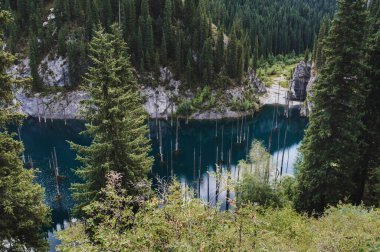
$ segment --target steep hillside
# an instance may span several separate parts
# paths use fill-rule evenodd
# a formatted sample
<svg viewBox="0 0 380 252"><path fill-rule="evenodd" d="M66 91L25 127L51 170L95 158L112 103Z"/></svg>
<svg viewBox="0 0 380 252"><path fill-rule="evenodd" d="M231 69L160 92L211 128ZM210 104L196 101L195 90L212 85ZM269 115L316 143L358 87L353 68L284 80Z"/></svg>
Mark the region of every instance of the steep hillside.
<svg viewBox="0 0 380 252"><path fill-rule="evenodd" d="M175 74L175 78L185 80L185 88L190 89L207 85L217 87L228 86L244 81L249 67L256 69L268 55L293 52L302 52L305 48L310 47L322 17L332 13L336 0L312 1L289 0L285 1L231 1L215 0L211 1L199 0L78 0L20 0L14 1L0 0L0 8L13 11L14 22L7 27L7 49L13 52L18 52L30 59L30 72L34 80L33 85L35 91L44 89L43 83L53 85L57 83L73 90L81 83L82 76L88 66L88 43L92 37L94 28L101 25L108 31L113 23L118 23L123 30L123 36L128 43L132 61L139 73L150 73L159 76L161 66L167 66ZM54 67L63 71L52 82L45 76L54 74ZM151 81L142 80L146 85ZM53 65L53 70L49 65Z"/></svg>

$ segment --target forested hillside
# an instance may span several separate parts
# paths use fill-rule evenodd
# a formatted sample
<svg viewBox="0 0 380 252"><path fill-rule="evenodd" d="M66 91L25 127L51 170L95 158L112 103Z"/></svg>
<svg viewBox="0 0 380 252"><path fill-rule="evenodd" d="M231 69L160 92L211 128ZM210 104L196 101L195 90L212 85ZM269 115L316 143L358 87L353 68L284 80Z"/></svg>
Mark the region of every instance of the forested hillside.
<svg viewBox="0 0 380 252"><path fill-rule="evenodd" d="M48 251L48 245L57 246L45 232L56 213L55 202L61 212L68 212L77 219L63 219L58 236L60 243L54 250L63 251L380 251L380 0L338 0L335 11L335 1L299 0L209 0L16 0L0 0L0 251ZM86 93L80 103L81 118L86 121L80 134L89 138L86 145L75 138L69 144L78 162L58 167L56 148L44 162L50 164L45 171L53 188L54 203L50 205L45 191L35 182L39 172L34 169L32 157L26 161L21 132L24 117L15 101L20 90L25 91L31 82L35 91L44 91L40 74L41 60L49 58L67 58L69 79L65 87L79 90L65 93ZM274 105L268 117L255 114L256 94L244 97L243 107L225 90L212 88L242 83L250 66L249 78L261 77L276 80ZM296 89L290 85L284 94L280 94L281 81L287 85L287 75L293 75L290 83L301 82L310 113L305 134L303 125L292 173L283 173L284 157L287 151L289 165L290 152L286 144L296 149L296 141L288 141L297 133L300 126L289 122L297 118L302 105L296 107L297 114L292 116L289 94ZM221 100L228 102L228 109L238 107L240 117L227 126L218 118L211 122L211 134L197 124L189 128L189 114L210 108ZM163 67L168 67L180 80L170 86L148 87L155 101L150 104L157 114L153 123L144 107L143 80L156 78ZM167 119L158 117L158 88L178 89L181 83L189 88L202 87L186 97L179 97L178 111L169 117L170 99L161 99ZM56 135L50 135L48 130L54 123L46 121L45 104L42 118L38 109L38 129L50 145ZM29 57L31 79L8 71L18 61L26 61ZM42 157L42 139L33 138L33 146ZM188 167L172 161L181 158L182 153L190 157ZM67 177L57 169L73 170L79 179ZM185 150L179 130L192 140ZM39 109L40 93L28 95L38 97L32 105ZM236 163L230 162L239 150L244 150ZM266 130L265 139L259 138L257 128ZM166 169L164 177L154 172L155 164L157 169ZM68 197L73 197L72 207L64 208ZM71 190L60 190L66 178ZM184 172L175 174L173 166L178 166ZM247 124L247 114L253 117L252 124ZM280 97L286 101L285 106L280 109ZM180 120L181 110L186 116L186 122ZM55 87L50 90L56 93L64 89ZM202 160L211 157L211 164ZM37 130L30 130L29 134L37 134Z"/></svg>
<svg viewBox="0 0 380 252"><path fill-rule="evenodd" d="M209 84L220 85L227 77L234 81L240 81L250 65L257 69L259 59L264 60L267 56L294 52L301 53L307 48L311 48L314 37L323 16L332 14L335 6L335 0L313 1L290 0L286 1L244 1L166 0L56 0L52 1L26 0L0 0L1 9L11 10L15 18L14 22L8 25L6 34L7 38L7 48L13 52L21 52L30 58L31 73L35 90L42 90L41 80L38 74L38 65L47 54L67 57L69 67L67 84L74 88L79 84L88 65L88 43L93 36L93 31L100 24L109 32L111 23L118 23L123 31L123 37L128 44L132 63L139 72L147 72L158 73L160 66L169 66L178 78L186 80L189 88L193 84L200 85Z"/></svg>
<svg viewBox="0 0 380 252"><path fill-rule="evenodd" d="M297 53L303 53L307 48L311 48L313 44L313 40L323 17L327 15L331 18L336 6L336 0L322 0L318 1L312 0L275 0L271 1L261 0L240 0L236 1L222 0L210 0L209 5L213 21L219 26L223 27L229 33L234 33L239 34L244 37L246 34L250 49L253 49L257 41L259 45L259 54L263 56L291 53L293 50Z"/></svg>

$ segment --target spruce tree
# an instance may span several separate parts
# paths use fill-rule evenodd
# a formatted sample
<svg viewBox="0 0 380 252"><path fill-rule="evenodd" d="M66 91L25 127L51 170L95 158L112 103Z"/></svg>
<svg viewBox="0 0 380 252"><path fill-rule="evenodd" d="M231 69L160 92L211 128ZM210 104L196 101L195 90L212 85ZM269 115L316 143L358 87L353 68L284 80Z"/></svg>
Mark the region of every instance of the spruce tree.
<svg viewBox="0 0 380 252"><path fill-rule="evenodd" d="M96 23L95 21L96 19L95 8L93 5L93 1L91 0L86 0L86 9L85 14L86 12L85 21L85 28L86 38L89 42L91 39L93 30Z"/></svg>
<svg viewBox="0 0 380 252"><path fill-rule="evenodd" d="M165 0L164 10L163 15L164 15L163 26L163 34L165 34L166 44L166 50L169 58L174 58L176 44L174 40L175 40L171 25L172 25L172 14L173 16L172 0Z"/></svg>
<svg viewBox="0 0 380 252"><path fill-rule="evenodd" d="M241 80L243 75L244 63L244 51L243 47L241 43L239 43L237 47L237 60L236 77L237 77L240 82Z"/></svg>
<svg viewBox="0 0 380 252"><path fill-rule="evenodd" d="M214 64L215 68L215 72L218 73L220 72L223 66L224 62L224 34L221 28L219 28L218 33L217 41L216 44L215 59Z"/></svg>
<svg viewBox="0 0 380 252"><path fill-rule="evenodd" d="M136 60L136 65L139 71L144 71L144 52L143 41L142 34L140 26L138 29L137 38L137 43Z"/></svg>
<svg viewBox="0 0 380 252"><path fill-rule="evenodd" d="M346 199L350 202L355 202L355 193L357 189L355 178L361 168L359 164L360 156L360 133L363 126L361 122L364 100L364 93L363 84L365 80L363 76L364 71L363 62L366 30L362 27L366 27L367 13L364 0L338 0L338 9L328 36L325 42L326 65L321 71L317 82L314 87L313 110L310 116L310 120L301 149L302 159L299 169L298 179L299 183L296 205L298 210L320 213L324 211L325 207L329 204L333 205Z"/></svg>
<svg viewBox="0 0 380 252"><path fill-rule="evenodd" d="M127 3L127 9L126 7L127 12L127 16L126 20L127 24L126 26L129 34L131 35L135 33L137 24L136 11L135 0L128 0Z"/></svg>
<svg viewBox="0 0 380 252"><path fill-rule="evenodd" d="M358 189L358 200L370 205L380 206L380 159L379 155L380 151L380 134L379 130L380 126L380 101L379 97L380 91L380 25L380 0L374 0L370 9L372 22L368 44L369 46L367 54L368 76L368 81L366 87L368 92L367 94L363 118L364 128L362 136L364 143L361 148L361 170L357 177ZM373 11L376 7L379 11Z"/></svg>
<svg viewBox="0 0 380 252"><path fill-rule="evenodd" d="M167 49L166 36L164 32L162 36L161 47L160 53L161 57L159 58L161 58L161 62L163 66L167 66Z"/></svg>
<svg viewBox="0 0 380 252"><path fill-rule="evenodd" d="M203 70L202 74L202 78L208 85L212 82L213 70L213 52L211 42L211 38L207 39L203 46L201 57L201 69Z"/></svg>
<svg viewBox="0 0 380 252"><path fill-rule="evenodd" d="M180 31L177 36L176 42L177 40L175 53L176 57L176 66L175 68L177 77L178 76L180 76L182 71L182 63L183 59L182 52L182 34Z"/></svg>
<svg viewBox="0 0 380 252"><path fill-rule="evenodd" d="M8 133L6 127L12 122L19 125L23 116L17 112L17 108L13 105L13 88L17 85L23 84L26 80L15 80L10 75L6 74L6 70L14 63L15 57L4 50L0 50L0 158L0 251L43 251L48 249L48 244L45 238L44 229L49 225L50 219L50 212L44 201L44 192L41 186L34 183L36 170L28 170L24 169L21 157L23 150L23 146L21 142L14 140L15 135ZM0 48L3 48L4 44L2 40L3 36L3 29L6 23L10 21L10 15L8 12L0 11Z"/></svg>
<svg viewBox="0 0 380 252"><path fill-rule="evenodd" d="M154 61L154 39L153 35L152 18L149 16L148 15L146 22L146 26L144 30L145 35L143 39L143 41L145 49L144 53L145 57L145 65L147 69L148 70L152 70L152 65Z"/></svg>
<svg viewBox="0 0 380 252"><path fill-rule="evenodd" d="M317 70L321 70L321 69L325 63L326 59L326 57L323 49L324 45L324 42L328 34L329 30L329 19L326 17L325 16L322 22L318 36L318 39L316 47L315 60L315 66Z"/></svg>
<svg viewBox="0 0 380 252"><path fill-rule="evenodd" d="M308 48L305 50L304 57L304 61L306 65L309 61L310 56L310 52Z"/></svg>
<svg viewBox="0 0 380 252"><path fill-rule="evenodd" d="M33 80L32 83L32 87L34 91L41 91L42 89L42 82L38 72L39 61L39 57L38 52L39 51L38 46L38 42L36 37L32 31L30 32L29 41L29 55L30 63L31 75Z"/></svg>
<svg viewBox="0 0 380 252"><path fill-rule="evenodd" d="M258 38L256 35L255 39L255 43L253 59L253 69L255 73L256 77L257 77L258 64L259 58L259 45Z"/></svg>
<svg viewBox="0 0 380 252"><path fill-rule="evenodd" d="M234 78L237 76L237 72L238 60L237 50L236 37L233 35L230 39L227 49L227 56L226 60L227 72L229 76L229 77Z"/></svg>
<svg viewBox="0 0 380 252"><path fill-rule="evenodd" d="M71 143L72 148L78 152L78 160L82 162L83 166L77 169L76 173L83 179L84 183L73 184L73 197L77 201L76 210L79 214L82 206L86 205L96 198L101 189L105 186L105 175L110 171L116 171L123 174L123 186L129 194L135 195L139 193L138 185L145 179L152 164L152 159L148 156L151 149L149 141L146 136L148 132L145 122L146 114L142 106L139 90L127 52L127 46L123 39L120 29L114 25L111 34L105 33L103 29L96 31L90 45L90 57L92 64L85 76L85 84L84 89L92 98L83 104L83 114L88 122L84 134L87 134L93 138L91 145L87 147Z"/></svg>
<svg viewBox="0 0 380 252"><path fill-rule="evenodd" d="M67 54L68 68L68 72L71 88L76 87L80 84L84 70L86 66L86 53L85 44L81 41L69 41L67 44Z"/></svg>
<svg viewBox="0 0 380 252"><path fill-rule="evenodd" d="M108 31L110 26L113 21L114 18L113 17L112 9L111 5L110 0L104 0L100 1L100 8L99 12L102 14L98 15L101 17L102 24L105 28L107 32Z"/></svg>
<svg viewBox="0 0 380 252"><path fill-rule="evenodd" d="M191 51L189 49L187 57L186 70L186 79L190 89L191 89L191 85L193 80L193 59Z"/></svg>

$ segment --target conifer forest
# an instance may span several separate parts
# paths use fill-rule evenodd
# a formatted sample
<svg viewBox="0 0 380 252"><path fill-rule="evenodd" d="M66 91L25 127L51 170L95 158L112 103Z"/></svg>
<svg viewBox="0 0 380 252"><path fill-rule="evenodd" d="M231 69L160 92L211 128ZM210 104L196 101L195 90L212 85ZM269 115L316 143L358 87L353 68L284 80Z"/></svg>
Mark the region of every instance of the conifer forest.
<svg viewBox="0 0 380 252"><path fill-rule="evenodd" d="M380 0L45 0L0 0L0 251L113 251L380 251Z"/></svg>

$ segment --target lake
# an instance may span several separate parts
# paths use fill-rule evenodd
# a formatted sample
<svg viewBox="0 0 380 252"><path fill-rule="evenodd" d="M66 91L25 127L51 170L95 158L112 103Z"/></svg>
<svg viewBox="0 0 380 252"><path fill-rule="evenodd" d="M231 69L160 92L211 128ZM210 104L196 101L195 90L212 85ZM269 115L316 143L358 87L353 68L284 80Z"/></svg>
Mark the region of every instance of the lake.
<svg viewBox="0 0 380 252"><path fill-rule="evenodd" d="M176 140L176 120L172 126L170 120L160 120L162 136L162 150L164 163L161 162L159 154L159 139L156 135L159 131L155 120L151 120L149 124L153 150L151 154L155 159L151 174L152 178L157 176L164 177L175 175L183 184L192 185L195 179L201 178L199 194L202 199L215 200L215 194L207 192L207 186L212 193L215 187L215 181L206 173L215 169L216 160L228 160L228 153L231 149L231 168L232 174L236 174L236 166L240 160L245 159L251 142L255 139L262 141L267 149L271 138L270 151L273 156L273 160L278 168L283 164L284 173L293 174L294 165L298 152L298 148L303 137L308 119L300 117L298 108L291 108L288 120L284 115L284 107L265 106L256 115L246 117L246 119L198 121L179 121L178 134L178 153L174 152ZM75 159L75 154L69 147L68 141L86 145L90 143L90 138L79 134L84 128L84 122L79 120L68 120L65 124L63 120L40 122L35 118L30 118L25 120L21 130L21 137L25 147L25 157L33 161L33 166L41 170L37 175L37 180L45 189L46 201L52 208L53 223L49 237L52 252L58 241L54 237L52 232L63 228L69 219L73 202L70 195L70 183L79 181L73 171L80 165ZM60 183L59 189L62 196L62 201L56 201L57 191L55 178L53 169L49 167L49 160L55 148L60 175L65 178ZM194 151L196 159L196 174L194 179ZM285 131L287 131L286 141L284 146ZM220 201L224 197L223 193L219 197ZM199 162L201 169L198 175Z"/></svg>

